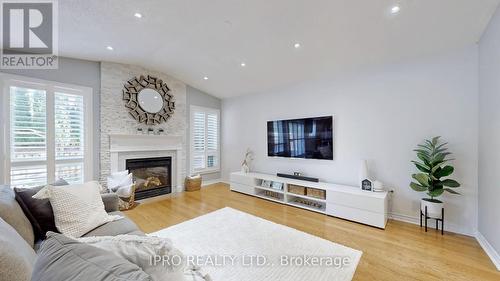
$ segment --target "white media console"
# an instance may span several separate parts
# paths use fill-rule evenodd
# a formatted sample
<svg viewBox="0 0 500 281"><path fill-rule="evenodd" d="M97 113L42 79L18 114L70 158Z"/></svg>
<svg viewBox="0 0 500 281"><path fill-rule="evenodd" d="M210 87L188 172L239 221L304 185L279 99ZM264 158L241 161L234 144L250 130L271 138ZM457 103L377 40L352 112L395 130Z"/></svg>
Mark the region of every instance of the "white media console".
<svg viewBox="0 0 500 281"><path fill-rule="evenodd" d="M293 206L365 224L381 228L385 228L387 222L388 204L388 199L387 192L377 192L363 191L357 187L320 182L313 182L286 178L260 173L251 173L235 172L230 175L230 186L231 190L276 202ZM278 186L272 187L267 187L268 182L276 182ZM302 195L301 190L307 190ZM277 189L281 184L282 188Z"/></svg>

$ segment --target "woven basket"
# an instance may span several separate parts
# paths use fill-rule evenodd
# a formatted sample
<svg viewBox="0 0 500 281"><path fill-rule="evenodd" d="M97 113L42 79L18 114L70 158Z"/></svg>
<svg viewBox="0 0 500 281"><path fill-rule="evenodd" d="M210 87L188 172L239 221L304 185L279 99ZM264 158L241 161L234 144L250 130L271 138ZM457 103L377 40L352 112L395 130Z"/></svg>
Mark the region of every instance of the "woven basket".
<svg viewBox="0 0 500 281"><path fill-rule="evenodd" d="M309 196L315 198L325 200L326 198L326 191L324 190L312 188L307 188L307 196Z"/></svg>
<svg viewBox="0 0 500 281"><path fill-rule="evenodd" d="M119 210L121 211L128 210L132 208L136 205L135 200L135 194L136 186L135 184L132 186L131 195L130 197L119 197Z"/></svg>
<svg viewBox="0 0 500 281"><path fill-rule="evenodd" d="M201 176L198 176L194 177L186 177L185 182L185 190L188 191L196 191L201 189L201 184L202 180Z"/></svg>
<svg viewBox="0 0 500 281"><path fill-rule="evenodd" d="M289 184L288 187L288 192L291 193L301 195L306 195L306 187L297 185Z"/></svg>

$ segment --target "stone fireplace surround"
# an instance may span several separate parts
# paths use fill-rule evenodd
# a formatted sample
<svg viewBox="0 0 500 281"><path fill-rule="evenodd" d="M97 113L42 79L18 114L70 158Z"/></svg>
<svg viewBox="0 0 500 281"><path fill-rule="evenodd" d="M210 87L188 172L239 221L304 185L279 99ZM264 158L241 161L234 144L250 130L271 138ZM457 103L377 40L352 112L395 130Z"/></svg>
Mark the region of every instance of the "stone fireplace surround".
<svg viewBox="0 0 500 281"><path fill-rule="evenodd" d="M129 159L167 157L172 157L172 192L181 192L183 188L181 170L182 164L183 140L181 136L147 135L109 134L110 148L110 155L111 173L115 172L125 170L126 166L126 160Z"/></svg>
<svg viewBox="0 0 500 281"><path fill-rule="evenodd" d="M100 155L99 180L105 187L109 173L125 168L125 157L139 158L172 156L172 192L180 191L183 186L183 181L187 171L187 140L188 120L186 106L186 84L179 80L164 73L134 65L106 62L101 62L100 122ZM153 127L138 122L130 116L124 104L122 93L123 85L131 78L145 74L155 76L166 82L175 100L176 110L168 121ZM157 131L162 128L165 134L160 136L138 134L138 128L147 131L149 127Z"/></svg>

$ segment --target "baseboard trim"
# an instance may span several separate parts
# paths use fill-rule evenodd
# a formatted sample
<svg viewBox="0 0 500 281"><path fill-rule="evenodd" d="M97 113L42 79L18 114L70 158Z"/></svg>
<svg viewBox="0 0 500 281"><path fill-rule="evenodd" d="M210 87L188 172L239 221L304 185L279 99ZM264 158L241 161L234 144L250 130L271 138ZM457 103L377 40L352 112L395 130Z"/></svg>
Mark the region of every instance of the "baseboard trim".
<svg viewBox="0 0 500 281"><path fill-rule="evenodd" d="M395 220L409 223L417 225L420 225L420 218L416 217L405 215L394 213L389 213L389 218ZM445 222L445 231L447 231L459 234L468 236L475 237L475 231L467 231L463 229L463 228L453 224L446 223L446 219ZM429 227L432 228L433 224Z"/></svg>
<svg viewBox="0 0 500 281"><path fill-rule="evenodd" d="M480 232L478 231L476 234L476 239L480 245L489 257L493 263L496 267L499 272L500 270L500 255Z"/></svg>
<svg viewBox="0 0 500 281"><path fill-rule="evenodd" d="M201 186L203 187L214 184L218 183L223 182L222 179L214 179L212 180L202 180L202 182Z"/></svg>

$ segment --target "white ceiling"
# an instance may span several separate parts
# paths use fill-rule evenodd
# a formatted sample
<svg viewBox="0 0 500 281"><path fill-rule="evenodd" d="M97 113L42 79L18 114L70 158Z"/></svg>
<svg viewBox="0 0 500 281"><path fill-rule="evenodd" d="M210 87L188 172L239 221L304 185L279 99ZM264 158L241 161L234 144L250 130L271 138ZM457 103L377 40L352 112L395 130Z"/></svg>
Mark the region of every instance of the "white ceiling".
<svg viewBox="0 0 500 281"><path fill-rule="evenodd" d="M61 56L136 64L167 73L195 87L222 98L254 93L263 93L321 76L333 75L339 71L369 64L385 63L460 48L477 42L495 10L500 0L245 0L65 0L59 2L59 43ZM389 10L396 3L401 6L401 12L397 16L390 15ZM136 11L144 14L141 20L133 16ZM293 48L294 42L300 42L302 47L298 49ZM115 51L107 51L108 44L113 47ZM239 66L244 60L246 67Z"/></svg>

